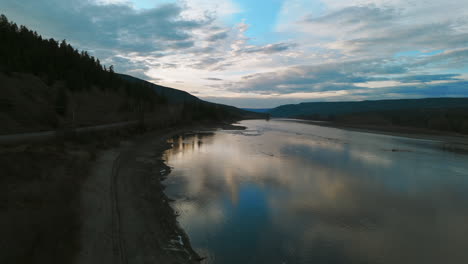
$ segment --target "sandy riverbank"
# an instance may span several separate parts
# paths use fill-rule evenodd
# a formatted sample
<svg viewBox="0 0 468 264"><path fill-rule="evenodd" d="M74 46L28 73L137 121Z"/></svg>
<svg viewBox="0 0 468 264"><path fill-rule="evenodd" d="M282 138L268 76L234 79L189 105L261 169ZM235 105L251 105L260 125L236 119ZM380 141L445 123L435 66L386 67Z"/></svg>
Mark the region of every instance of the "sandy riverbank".
<svg viewBox="0 0 468 264"><path fill-rule="evenodd" d="M151 132L128 141L122 142L120 147L104 151L99 155L98 159L82 189L81 196L81 217L80 250L74 263L80 264L105 263L198 263L202 259L192 248L187 236L177 223L177 216L169 204L170 200L164 193L164 185L160 182L170 173L170 169L162 159L163 152L172 146L166 141L174 136L196 130L206 130L208 126L198 127L182 128ZM241 128L230 125L222 125L224 129L237 129Z"/></svg>
<svg viewBox="0 0 468 264"><path fill-rule="evenodd" d="M336 128L361 132L379 134L401 137L437 141L440 148L447 151L464 153L468 153L468 135L459 134L453 133L423 129L403 127L388 127L382 126L360 125L345 124L332 122L320 121L305 120L293 119L296 121L316 125Z"/></svg>
<svg viewBox="0 0 468 264"><path fill-rule="evenodd" d="M161 179L168 174L170 170L161 159L162 153L171 146L166 143L168 138L185 130L179 129L169 131L151 132L130 141L122 142L121 146L101 153L87 180L83 186L81 194L81 218L82 226L80 236L80 250L76 259L75 263L196 263L200 257L191 249L188 239L177 224L176 217L163 191L164 187L161 183Z"/></svg>
<svg viewBox="0 0 468 264"><path fill-rule="evenodd" d="M118 130L101 133L94 133L70 141L54 140L43 142L12 144L0 146L0 163L2 170L0 177L0 233L4 234L0 248L0 263L184 263L194 263L199 257L191 248L187 237L177 225L176 216L163 192L164 188L160 181L171 171L161 159L162 152L171 146L166 143L166 139L174 135L190 129L180 127L148 132L143 135L135 135L135 131ZM208 127L221 127L232 129L231 125L221 125L205 124L191 129L204 129Z"/></svg>

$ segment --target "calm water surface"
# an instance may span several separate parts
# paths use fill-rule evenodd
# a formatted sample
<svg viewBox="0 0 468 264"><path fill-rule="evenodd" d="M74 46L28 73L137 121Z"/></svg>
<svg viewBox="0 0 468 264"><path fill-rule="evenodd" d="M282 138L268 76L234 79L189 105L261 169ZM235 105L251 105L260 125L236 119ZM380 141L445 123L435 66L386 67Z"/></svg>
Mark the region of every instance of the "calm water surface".
<svg viewBox="0 0 468 264"><path fill-rule="evenodd" d="M188 234L196 251L207 258L204 263L392 263L468 263L468 156L439 150L437 142L349 131L306 124L289 120L259 121L241 121L248 131L222 131L181 136L173 140L174 148L164 154L168 164L174 168L166 181L168 195L176 201L172 205L181 214L179 221Z"/></svg>

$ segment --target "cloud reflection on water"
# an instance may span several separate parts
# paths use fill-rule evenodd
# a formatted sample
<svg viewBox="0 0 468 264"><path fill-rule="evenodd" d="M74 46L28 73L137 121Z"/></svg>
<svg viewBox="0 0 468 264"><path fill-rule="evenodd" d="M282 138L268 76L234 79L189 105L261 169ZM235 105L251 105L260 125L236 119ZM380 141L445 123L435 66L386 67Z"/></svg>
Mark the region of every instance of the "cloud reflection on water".
<svg viewBox="0 0 468 264"><path fill-rule="evenodd" d="M258 137L247 137L237 133L218 132L213 135L192 135L174 139L174 148L166 152L165 157L174 170L167 180L169 195L178 198L173 206L182 211L180 222L189 234L194 245L211 256L214 263L275 263L279 260L293 263L468 263L468 253L464 253L468 240L468 210L466 157L432 150L390 137L334 130L303 124L255 121L247 121L243 124L263 131ZM411 152L388 152L388 148L411 148Z"/></svg>

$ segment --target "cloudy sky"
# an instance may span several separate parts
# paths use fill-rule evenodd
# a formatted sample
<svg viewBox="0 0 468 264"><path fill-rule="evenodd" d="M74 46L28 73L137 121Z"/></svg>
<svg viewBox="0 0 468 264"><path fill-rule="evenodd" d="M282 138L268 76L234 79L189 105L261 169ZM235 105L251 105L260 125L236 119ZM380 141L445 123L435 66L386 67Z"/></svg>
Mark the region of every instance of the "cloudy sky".
<svg viewBox="0 0 468 264"><path fill-rule="evenodd" d="M185 90L206 100L239 106L260 108L307 101L332 101L401 98L468 96L468 4L463 0L215 0L0 0L0 12L19 24L23 24L45 36L66 40L77 48L87 50L107 65L114 65L116 70L163 85Z"/></svg>

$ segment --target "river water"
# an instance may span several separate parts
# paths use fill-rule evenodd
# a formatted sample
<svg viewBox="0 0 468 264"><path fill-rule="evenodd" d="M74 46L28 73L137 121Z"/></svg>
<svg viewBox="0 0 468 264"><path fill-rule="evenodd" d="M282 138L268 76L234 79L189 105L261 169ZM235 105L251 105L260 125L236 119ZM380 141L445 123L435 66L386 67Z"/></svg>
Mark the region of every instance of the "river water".
<svg viewBox="0 0 468 264"><path fill-rule="evenodd" d="M185 135L172 139L174 147L165 153L165 160L174 169L165 182L167 186L166 192L174 201L173 206L180 215L179 222L189 236L194 249L207 259L202 263L281 263L450 263L468 263L468 156L444 151L438 147L438 142L351 131L318 126L291 120L250 120L239 123L248 129L244 131L222 131Z"/></svg>

